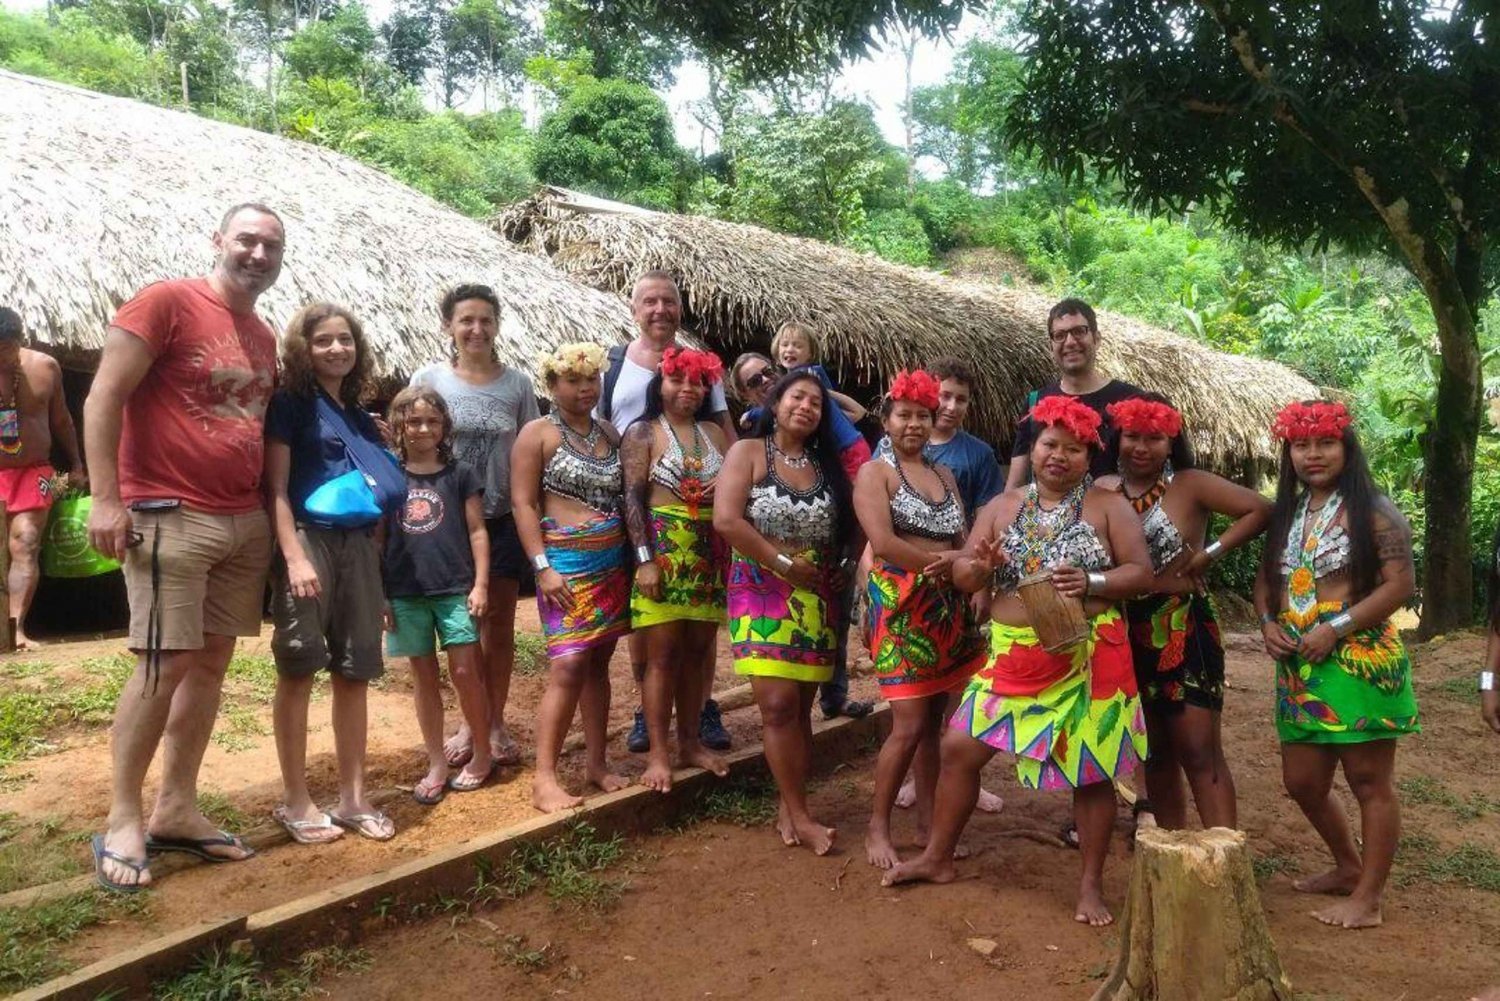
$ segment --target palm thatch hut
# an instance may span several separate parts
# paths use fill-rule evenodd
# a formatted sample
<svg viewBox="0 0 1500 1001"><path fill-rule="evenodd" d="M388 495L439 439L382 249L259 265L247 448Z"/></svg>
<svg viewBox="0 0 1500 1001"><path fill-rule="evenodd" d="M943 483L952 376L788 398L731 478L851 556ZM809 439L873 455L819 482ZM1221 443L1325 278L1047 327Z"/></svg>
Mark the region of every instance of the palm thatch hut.
<svg viewBox="0 0 1500 1001"><path fill-rule="evenodd" d="M488 228L370 168L329 150L205 118L0 71L0 218L6 222L6 238L0 241L0 302L19 310L33 338L72 367L91 369L114 309L144 286L159 279L206 273L212 262L211 235L226 207L245 201L265 202L282 214L287 230L287 251L281 280L260 299L260 311L278 326L308 300L327 299L345 304L363 318L381 377L399 378L448 352L436 309L444 289L463 280L493 285L505 308L498 347L504 361L531 372L538 351L569 341L611 342L634 330L622 300L573 282L537 257L517 251Z"/></svg>
<svg viewBox="0 0 1500 1001"><path fill-rule="evenodd" d="M548 258L563 271L595 287L626 294L640 272L660 267L676 275L684 294L686 324L721 353L765 348L777 325L791 317L813 322L823 336L826 355L843 379L868 393L882 387L895 371L950 354L963 358L979 373L970 425L976 434L999 443L1010 441L1028 392L1056 377L1043 326L1053 299L1038 289L966 282L818 242L715 219L657 213L549 186L507 210L492 223L511 242ZM1275 411L1289 400L1317 395L1313 386L1280 364L1216 352L1201 344L1116 314L1101 314L1101 367L1112 375L1170 396L1188 417L1199 458L1214 468L1242 476L1266 467L1275 453L1268 432Z"/></svg>

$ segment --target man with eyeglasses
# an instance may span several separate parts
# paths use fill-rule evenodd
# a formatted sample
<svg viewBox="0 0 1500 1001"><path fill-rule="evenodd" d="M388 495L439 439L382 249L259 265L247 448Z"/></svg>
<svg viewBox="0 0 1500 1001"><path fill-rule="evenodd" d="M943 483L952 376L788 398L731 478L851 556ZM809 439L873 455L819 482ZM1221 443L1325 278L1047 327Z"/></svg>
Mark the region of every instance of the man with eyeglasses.
<svg viewBox="0 0 1500 1001"><path fill-rule="evenodd" d="M1106 409L1110 404L1142 394L1142 390L1126 382L1110 378L1097 370L1096 361L1100 339L1095 312L1089 304L1077 298L1067 298L1057 303L1048 313L1048 331L1052 354L1059 373L1058 380L1032 393L1027 401L1028 409L1040 399L1057 395L1070 395L1099 413L1107 434L1108 421ZM1014 489L1026 483L1031 475L1029 456L1036 432L1033 422L1027 417L1018 428L1005 489ZM1095 478L1115 471L1107 466L1107 448L1098 450L1093 459L1091 473Z"/></svg>

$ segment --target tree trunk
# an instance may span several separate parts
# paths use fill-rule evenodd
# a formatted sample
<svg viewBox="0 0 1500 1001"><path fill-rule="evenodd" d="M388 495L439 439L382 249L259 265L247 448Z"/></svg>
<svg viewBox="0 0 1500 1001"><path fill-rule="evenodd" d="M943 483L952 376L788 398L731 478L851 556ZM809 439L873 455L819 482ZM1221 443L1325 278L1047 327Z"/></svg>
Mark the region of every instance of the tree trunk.
<svg viewBox="0 0 1500 1001"><path fill-rule="evenodd" d="M1093 1001L1291 1001L1293 994L1265 922L1244 833L1223 828L1200 831L1166 831L1149 824L1138 831L1130 892L1121 926L1121 950L1109 977L1093 996Z"/></svg>
<svg viewBox="0 0 1500 1001"><path fill-rule="evenodd" d="M1483 408L1483 389L1476 326L1466 305L1432 301L1442 349L1433 420L1423 436L1425 474L1424 495L1425 527L1422 605L1419 636L1427 638L1469 625L1473 617L1473 585L1471 527L1472 488L1476 445Z"/></svg>

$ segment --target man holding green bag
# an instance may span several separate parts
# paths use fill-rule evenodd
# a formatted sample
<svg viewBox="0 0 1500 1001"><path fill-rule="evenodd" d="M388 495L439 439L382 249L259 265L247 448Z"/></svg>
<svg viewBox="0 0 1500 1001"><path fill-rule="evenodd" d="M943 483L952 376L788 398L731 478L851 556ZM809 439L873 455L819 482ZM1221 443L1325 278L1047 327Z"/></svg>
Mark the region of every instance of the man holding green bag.
<svg viewBox="0 0 1500 1001"><path fill-rule="evenodd" d="M45 353L22 347L24 330L21 317L11 308L0 307L0 503L4 503L9 531L9 615L15 620L17 649L30 649L33 643L25 634L25 621L39 578L38 558L58 475L49 463L54 438L68 459L71 485L82 487L87 483L74 425L64 395L60 365Z"/></svg>

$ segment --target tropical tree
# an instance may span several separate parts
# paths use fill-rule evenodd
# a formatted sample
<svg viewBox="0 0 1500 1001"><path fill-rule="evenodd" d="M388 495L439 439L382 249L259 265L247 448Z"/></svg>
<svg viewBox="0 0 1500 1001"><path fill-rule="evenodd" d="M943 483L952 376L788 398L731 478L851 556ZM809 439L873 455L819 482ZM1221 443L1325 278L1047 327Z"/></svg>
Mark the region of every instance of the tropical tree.
<svg viewBox="0 0 1500 1001"><path fill-rule="evenodd" d="M1423 431L1426 531L1422 629L1427 635L1465 624L1471 615L1471 491L1483 392L1477 318L1494 287L1494 270L1486 259L1488 237L1500 222L1500 27L1489 4L1392 2L1375 7L1351 0L1286 5L1268 2L1110 2L1106 0L1033 0L1023 14L1023 28L1032 38L1025 89L1011 106L1014 135L1069 177L1090 169L1117 180L1138 203L1177 209L1204 202L1229 224L1255 237L1294 245L1377 247L1401 260L1422 287L1436 320L1441 360L1433 412Z"/></svg>

